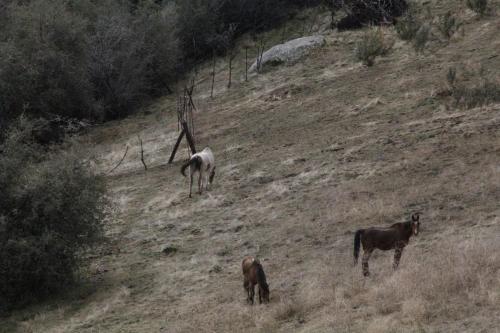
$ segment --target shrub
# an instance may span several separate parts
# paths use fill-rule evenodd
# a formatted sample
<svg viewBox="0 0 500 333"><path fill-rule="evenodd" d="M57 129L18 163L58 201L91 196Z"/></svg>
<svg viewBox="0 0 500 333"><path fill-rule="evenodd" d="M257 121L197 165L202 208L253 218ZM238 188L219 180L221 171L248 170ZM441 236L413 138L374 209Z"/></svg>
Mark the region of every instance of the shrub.
<svg viewBox="0 0 500 333"><path fill-rule="evenodd" d="M472 236L465 239L443 240L439 243L439 249L436 249L434 255L421 254L412 258L408 256L406 260L412 263L406 269L402 269L383 281L377 286L371 292L379 308L402 304L402 314L414 320L424 319L437 313L457 316L467 312L467 304L488 304L495 305L497 301L490 291L500 288L500 281L497 277L500 270L500 257L498 253L499 247L498 242L494 237ZM455 304L450 307L451 303Z"/></svg>
<svg viewBox="0 0 500 333"><path fill-rule="evenodd" d="M460 105L466 108L472 108L477 106L481 106L493 103L500 102L500 82L492 76L487 74L482 68L477 72L464 73L460 79L455 68L449 68L447 75L447 80L451 95L454 100L456 105ZM467 75L471 76L470 78L466 78Z"/></svg>
<svg viewBox="0 0 500 333"><path fill-rule="evenodd" d="M237 27L234 34L235 38L248 31L253 33L263 31L275 27L294 14L298 8L319 4L322 0L235 0L231 1L223 0L198 0L184 1L178 0L177 4L178 8L178 35L184 56L189 62L194 62L212 55L213 50L222 55L227 49L219 43L221 36L233 26Z"/></svg>
<svg viewBox="0 0 500 333"><path fill-rule="evenodd" d="M409 41L414 39L416 35L422 24L418 18L417 19L417 14L414 7L410 7L405 13L397 22L395 26L397 34L402 40Z"/></svg>
<svg viewBox="0 0 500 333"><path fill-rule="evenodd" d="M0 147L0 186L1 190L0 195L0 311L4 311L45 297L62 290L74 281L79 261L79 252L97 241L101 232L101 224L107 213L104 182L92 172L90 167L83 162L76 153L60 153L44 152L32 139L32 125L23 120L16 127L8 132L4 142Z"/></svg>
<svg viewBox="0 0 500 333"><path fill-rule="evenodd" d="M428 42L430 37L431 29L430 25L426 24L423 24L418 30L413 40L413 46L416 52L423 52L424 49Z"/></svg>
<svg viewBox="0 0 500 333"><path fill-rule="evenodd" d="M481 15L481 16L485 14L487 10L488 5L488 1L486 0L466 0L466 4L468 8Z"/></svg>
<svg viewBox="0 0 500 333"><path fill-rule="evenodd" d="M27 2L13 2L5 6L7 13L0 24L0 97L0 114L2 126L23 112L38 116L52 117L53 115L93 120L104 120L120 117L128 114L151 97L168 91L168 85L177 78L179 56L175 25L175 11L172 5L162 7L151 1L142 1L132 9L124 2L83 0L78 2L59 0L34 0Z"/></svg>
<svg viewBox="0 0 500 333"><path fill-rule="evenodd" d="M389 43L385 40L381 30L379 29L371 29L363 35L362 39L358 42L356 46L355 53L356 58L364 64L368 66L372 66L376 57L384 55L389 52L393 45L392 43Z"/></svg>
<svg viewBox="0 0 500 333"><path fill-rule="evenodd" d="M339 21L337 27L341 30L361 27L366 24L374 24L374 25L386 22L392 22L394 18L398 17L404 13L408 6L406 0L380 0L376 1L354 0L337 0L338 6L342 8L347 14L344 18Z"/></svg>
<svg viewBox="0 0 500 333"><path fill-rule="evenodd" d="M11 120L24 111L39 115L60 114L72 117L85 117L88 110L92 108L91 98L92 94L91 84L87 75L84 59L85 49L85 35L86 23L80 16L70 14L61 1L46 1L36 0L23 5L14 3L8 7L9 14L4 22L4 29L0 30L0 80L0 110L5 120Z"/></svg>
<svg viewBox="0 0 500 333"><path fill-rule="evenodd" d="M457 20L451 13L449 10L446 14L439 16L438 23L437 28L438 26L438 29L444 37L448 39L457 31L460 26L460 24Z"/></svg>

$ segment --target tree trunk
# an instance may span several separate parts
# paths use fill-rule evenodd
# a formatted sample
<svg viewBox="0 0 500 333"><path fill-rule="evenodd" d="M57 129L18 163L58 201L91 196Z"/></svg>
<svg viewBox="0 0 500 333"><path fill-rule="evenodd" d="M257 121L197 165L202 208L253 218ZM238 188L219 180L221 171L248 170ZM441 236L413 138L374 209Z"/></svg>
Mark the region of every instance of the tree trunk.
<svg viewBox="0 0 500 333"><path fill-rule="evenodd" d="M213 52L213 59L212 74L211 72L212 76L211 91L211 98L213 98L214 83L215 79L215 67L216 63L215 52Z"/></svg>
<svg viewBox="0 0 500 333"><path fill-rule="evenodd" d="M248 80L248 47L245 47L245 82L249 81Z"/></svg>
<svg viewBox="0 0 500 333"><path fill-rule="evenodd" d="M232 62L233 58L231 52L229 55L229 69L228 84L227 88L229 89L231 87L232 71Z"/></svg>

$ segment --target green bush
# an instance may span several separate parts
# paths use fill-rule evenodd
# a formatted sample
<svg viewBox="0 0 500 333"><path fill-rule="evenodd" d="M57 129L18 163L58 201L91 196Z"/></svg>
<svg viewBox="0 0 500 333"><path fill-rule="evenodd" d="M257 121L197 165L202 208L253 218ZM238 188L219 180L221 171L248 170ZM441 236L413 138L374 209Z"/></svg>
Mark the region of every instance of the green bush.
<svg viewBox="0 0 500 333"><path fill-rule="evenodd" d="M381 23L393 22L395 18L401 16L407 9L408 5L406 0L379 0L375 1L357 0L334 0L338 7L342 9L347 15L340 20L337 25L338 29L342 30L362 27L363 25L370 24L377 25Z"/></svg>
<svg viewBox="0 0 500 333"><path fill-rule="evenodd" d="M169 86L177 77L178 64L181 57L176 35L176 13L173 5L161 6L152 1L142 1L135 7L126 2L81 0L77 2L61 0L34 0L26 2L13 2L5 6L6 14L1 23L0 40L0 127L24 112L37 116L51 117L60 116L99 121L125 116L152 97L157 96L169 90Z"/></svg>
<svg viewBox="0 0 500 333"><path fill-rule="evenodd" d="M356 46L355 53L356 58L364 64L368 66L372 66L376 57L384 55L389 52L393 45L392 43L389 43L385 40L381 30L379 29L371 29L363 35L362 39L358 42Z"/></svg>
<svg viewBox="0 0 500 333"><path fill-rule="evenodd" d="M449 10L446 14L439 16L438 22L438 26L437 24L438 29L444 37L448 39L457 31L461 24L458 21L451 13Z"/></svg>
<svg viewBox="0 0 500 333"><path fill-rule="evenodd" d="M405 13L397 22L395 26L397 34L401 39L406 41L410 41L414 39L418 31L422 25L421 21L418 19L417 14L414 7L412 5Z"/></svg>
<svg viewBox="0 0 500 333"><path fill-rule="evenodd" d="M467 108L471 108L500 102L500 83L497 78L490 74L490 76L483 68L476 72L474 71L466 71L459 76L455 68L449 68L446 76L450 92L455 104Z"/></svg>
<svg viewBox="0 0 500 333"><path fill-rule="evenodd" d="M413 40L413 46L416 52L422 53L429 40L431 32L431 26L427 24L423 24L418 30Z"/></svg>
<svg viewBox="0 0 500 333"><path fill-rule="evenodd" d="M0 311L8 310L43 298L60 291L75 281L76 273L79 263L79 254L99 239L101 232L101 226L108 210L103 179L93 173L91 168L74 152L69 153L45 151L32 141L32 126L23 119L18 126L8 132L3 143L0 147L0 216Z"/></svg>

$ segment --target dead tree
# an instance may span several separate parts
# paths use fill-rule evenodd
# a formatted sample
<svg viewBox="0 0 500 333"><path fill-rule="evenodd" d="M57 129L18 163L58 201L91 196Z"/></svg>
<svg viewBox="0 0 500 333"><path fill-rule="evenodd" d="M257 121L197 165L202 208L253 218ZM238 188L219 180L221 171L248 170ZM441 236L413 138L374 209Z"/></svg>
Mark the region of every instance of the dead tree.
<svg viewBox="0 0 500 333"><path fill-rule="evenodd" d="M144 156L143 143L141 138L138 134L138 137L140 145L141 150L140 153L140 158L145 170L146 172L147 170L147 166L144 160Z"/></svg>
<svg viewBox="0 0 500 333"><path fill-rule="evenodd" d="M228 61L229 69L228 67L229 72L228 77L228 84L227 86L228 90L231 86L232 78L232 63L234 59L236 56L237 55L233 53L233 50L230 50L228 54Z"/></svg>
<svg viewBox="0 0 500 333"><path fill-rule="evenodd" d="M211 98L213 98L214 85L215 79L215 75L216 59L215 50L213 50L213 57L212 70L211 74L212 78L211 87Z"/></svg>
<svg viewBox="0 0 500 333"><path fill-rule="evenodd" d="M261 39L259 44L257 50L256 68L257 72L260 72L262 64L262 60L264 51L265 44L264 46L264 41L265 40Z"/></svg>
<svg viewBox="0 0 500 333"><path fill-rule="evenodd" d="M196 108L193 101L192 96L195 84L195 80L193 78L189 87L184 88L182 96L178 97L177 109L178 121L178 127L181 131L172 152L168 162L170 165L173 161L176 153L181 142L183 137L186 136L186 138L191 154L196 154L195 139L193 135L194 131L194 123L193 112Z"/></svg>
<svg viewBox="0 0 500 333"><path fill-rule="evenodd" d="M229 70L228 79L228 84L227 86L228 90L231 86L232 80L232 63L235 57L236 57L236 53L234 49L234 39L236 32L237 28L237 24L230 24L229 29L223 33L221 41L225 49L228 59L228 72Z"/></svg>
<svg viewBox="0 0 500 333"><path fill-rule="evenodd" d="M248 80L248 48L249 48L247 44L245 47L245 82L249 81Z"/></svg>

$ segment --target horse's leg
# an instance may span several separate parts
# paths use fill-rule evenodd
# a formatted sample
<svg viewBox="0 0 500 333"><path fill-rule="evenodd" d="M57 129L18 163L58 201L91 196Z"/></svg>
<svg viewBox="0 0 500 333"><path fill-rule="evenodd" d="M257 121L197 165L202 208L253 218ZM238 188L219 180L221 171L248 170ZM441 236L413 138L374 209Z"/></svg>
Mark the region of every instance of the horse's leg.
<svg viewBox="0 0 500 333"><path fill-rule="evenodd" d="M193 197L192 196L192 192L193 178L193 174L194 173L190 172L190 185L189 198Z"/></svg>
<svg viewBox="0 0 500 333"><path fill-rule="evenodd" d="M393 265L393 269L395 270L397 269L399 265L400 259L401 258L404 247L399 246L395 248L394 259Z"/></svg>
<svg viewBox="0 0 500 333"><path fill-rule="evenodd" d="M254 304L254 300L255 292L254 288L255 286L254 284L250 284L250 301L252 305Z"/></svg>
<svg viewBox="0 0 500 333"><path fill-rule="evenodd" d="M259 283L258 289L259 303L260 304L262 304L262 293L261 288Z"/></svg>
<svg viewBox="0 0 500 333"><path fill-rule="evenodd" d="M202 192L202 180L203 174L201 170L200 169L198 181L198 187L199 193L201 196Z"/></svg>
<svg viewBox="0 0 500 333"><path fill-rule="evenodd" d="M363 275L366 276L366 277L370 275L369 270L369 266L368 262L371 255L373 251L373 249L365 249L363 254L362 261L362 267Z"/></svg>
<svg viewBox="0 0 500 333"><path fill-rule="evenodd" d="M245 276L244 280L244 284L243 285L247 295L247 304L250 300L249 287L249 282L247 278Z"/></svg>

